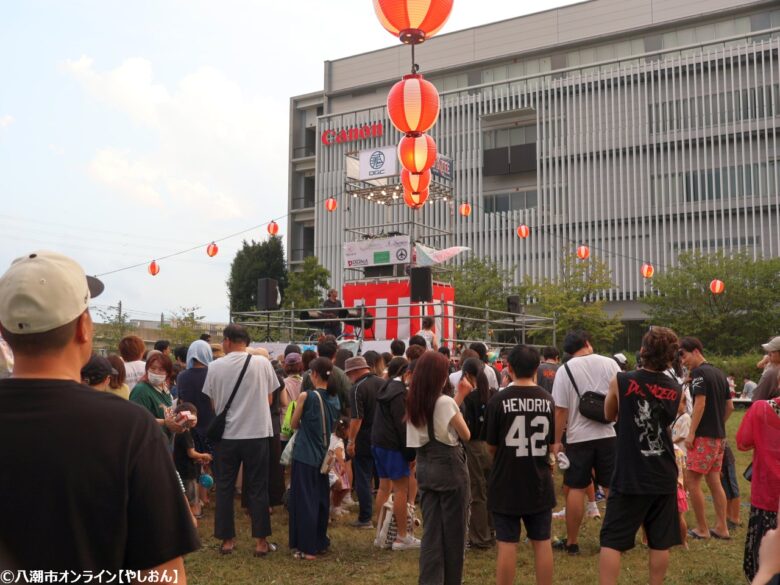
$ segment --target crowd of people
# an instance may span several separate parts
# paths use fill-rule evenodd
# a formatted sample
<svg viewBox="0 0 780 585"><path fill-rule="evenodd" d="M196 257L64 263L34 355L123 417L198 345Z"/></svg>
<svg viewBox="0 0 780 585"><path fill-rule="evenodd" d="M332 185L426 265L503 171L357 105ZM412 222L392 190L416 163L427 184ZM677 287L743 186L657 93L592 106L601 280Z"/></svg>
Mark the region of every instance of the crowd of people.
<svg viewBox="0 0 780 585"><path fill-rule="evenodd" d="M211 507L220 554L229 555L237 548L234 505L239 491L250 520L254 556L263 557L283 548L272 537L271 514L279 506L287 507L287 547L298 561L313 561L330 550L329 527L355 505L358 513L349 526L390 551L419 550L419 584L461 584L467 549L496 549L496 584L514 583L522 529L533 550L536 583L552 584L555 549L572 556L581 554L579 536L584 517L605 515L600 529L599 580L602 585L618 583L622 555L640 541L647 546L649 583L664 582L671 548L697 539L729 540L742 524L733 448L752 452L750 509L744 549L745 578L754 584L776 583L780 569L777 515L780 490L780 336L765 344L764 371L732 445L727 439L726 422L733 410L732 391L724 373L708 362L702 341L654 326L643 337L636 369L628 371L626 356L599 356L586 330L567 333L560 352L521 344L503 349L494 363L484 342L452 350L437 341L432 320L425 319L420 335L393 340L386 355L371 350L357 356L339 346L335 335L322 335L314 351L290 343L279 356L252 345L248 330L236 323L226 326L219 347L206 336L180 348L160 340L149 350L141 338L127 335L109 357L93 355L89 303L103 288L72 260L49 252L20 257L0 279L0 333L14 360L12 375L0 383L0 569L175 569L184 578L183 556L200 547L196 522ZM556 474L562 472L564 507L557 513ZM554 516L565 521L565 538L553 538ZM705 506L705 485L713 502L714 522L710 525ZM686 523L689 500L693 515Z"/></svg>

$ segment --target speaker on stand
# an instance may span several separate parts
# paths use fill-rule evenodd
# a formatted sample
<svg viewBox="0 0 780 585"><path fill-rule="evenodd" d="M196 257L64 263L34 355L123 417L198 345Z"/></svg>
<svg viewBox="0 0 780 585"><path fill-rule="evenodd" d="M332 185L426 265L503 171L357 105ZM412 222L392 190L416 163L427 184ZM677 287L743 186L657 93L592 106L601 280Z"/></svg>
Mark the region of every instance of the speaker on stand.
<svg viewBox="0 0 780 585"><path fill-rule="evenodd" d="M258 283L256 303L258 311L272 311L279 309L279 296L278 281L271 278L259 278ZM270 328L271 315L267 313L267 326L266 341L271 341Z"/></svg>
<svg viewBox="0 0 780 585"><path fill-rule="evenodd" d="M512 313L513 329L513 342L518 343L516 324L516 315L522 312L521 300L519 295L511 295L507 297L507 312Z"/></svg>

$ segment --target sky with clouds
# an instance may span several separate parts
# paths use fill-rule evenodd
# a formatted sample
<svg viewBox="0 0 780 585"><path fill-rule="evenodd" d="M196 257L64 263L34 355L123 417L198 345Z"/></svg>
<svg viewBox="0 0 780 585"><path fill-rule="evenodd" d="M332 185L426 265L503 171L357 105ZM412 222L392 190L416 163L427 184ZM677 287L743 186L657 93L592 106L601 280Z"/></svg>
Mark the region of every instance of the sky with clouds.
<svg viewBox="0 0 780 585"><path fill-rule="evenodd" d="M204 243L203 248L162 262L160 274L151 278L144 266L104 276L106 291L95 303L114 306L121 299L133 318L152 318L185 306L198 306L209 321L229 320L226 284L231 260L242 241L242 236L222 242L216 258L206 257L205 243L286 215L289 97L322 89L323 62L392 45L395 41L378 23L370 0L132 0L4 0L0 31L0 271L15 258L36 249L53 249L77 258L89 274L102 274ZM456 0L444 33L572 3L568 0L531 0L520 4L506 0ZM243 237L263 240L266 230L253 230ZM287 221L280 219L282 235Z"/></svg>

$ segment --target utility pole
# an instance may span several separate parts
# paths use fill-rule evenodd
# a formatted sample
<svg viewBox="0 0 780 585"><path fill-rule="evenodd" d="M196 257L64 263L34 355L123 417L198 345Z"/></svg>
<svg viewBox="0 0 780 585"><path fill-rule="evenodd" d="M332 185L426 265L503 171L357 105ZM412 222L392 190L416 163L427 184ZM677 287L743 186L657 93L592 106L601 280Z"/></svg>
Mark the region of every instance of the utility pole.
<svg viewBox="0 0 780 585"><path fill-rule="evenodd" d="M119 299L117 308L118 312L118 318L119 330L120 336L124 337L125 330L124 323L122 315L122 301L120 300Z"/></svg>

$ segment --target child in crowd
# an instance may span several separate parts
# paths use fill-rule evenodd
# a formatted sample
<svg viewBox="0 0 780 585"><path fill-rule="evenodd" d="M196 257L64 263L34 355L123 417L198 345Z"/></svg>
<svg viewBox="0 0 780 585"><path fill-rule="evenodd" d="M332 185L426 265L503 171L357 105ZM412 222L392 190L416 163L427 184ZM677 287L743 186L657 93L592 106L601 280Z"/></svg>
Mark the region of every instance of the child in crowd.
<svg viewBox="0 0 780 585"><path fill-rule="evenodd" d="M332 465L329 474L329 482L331 493L331 519L347 513L347 510L341 506L346 495L350 493L351 487L348 476L345 458L345 440L347 436L348 425L344 419L339 419L330 440L329 450L334 456Z"/></svg>
<svg viewBox="0 0 780 585"><path fill-rule="evenodd" d="M512 383L490 399L487 406L486 437L489 451L495 456L488 484L488 508L492 513L498 547L496 578L496 585L511 585L514 581L517 564L517 544L520 539L521 524L525 526L526 534L532 544L537 585L551 585L553 581L553 556L551 538L552 511L556 502L551 466L548 459L555 434L555 405L550 393L537 385L535 379L540 360L539 351L529 346L519 345L512 349L507 358L509 372Z"/></svg>
<svg viewBox="0 0 780 585"><path fill-rule="evenodd" d="M175 435L173 456L175 465L184 485L187 498L193 515L197 518L202 517L202 506L198 496L197 483L200 473L202 464L206 464L212 462L212 455L196 451L190 429L197 424L197 409L193 403L184 402L177 405L175 412L178 416L177 423L180 418L187 429L183 432Z"/></svg>
<svg viewBox="0 0 780 585"><path fill-rule="evenodd" d="M688 531L685 515L688 510L688 503L685 485L685 470L687 467L687 454L685 445L685 441L690 429L691 421L691 417L687 410L687 396L683 391L678 409L678 414L672 426L672 438L674 447L675 457L678 469L677 492L678 510L680 521L680 532L683 546L688 549Z"/></svg>

